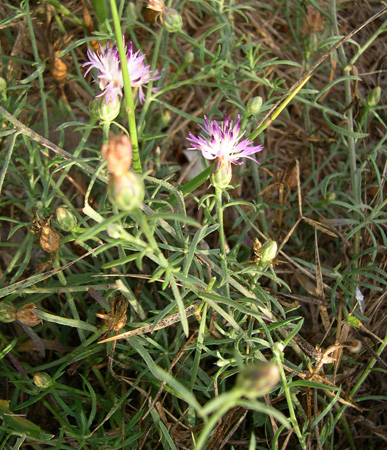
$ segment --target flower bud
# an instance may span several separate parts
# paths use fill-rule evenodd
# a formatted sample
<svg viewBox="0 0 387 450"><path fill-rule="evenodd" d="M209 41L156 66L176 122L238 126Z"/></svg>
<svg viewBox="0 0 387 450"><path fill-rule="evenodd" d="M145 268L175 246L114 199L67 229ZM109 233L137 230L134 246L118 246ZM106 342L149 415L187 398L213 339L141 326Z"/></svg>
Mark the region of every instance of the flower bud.
<svg viewBox="0 0 387 450"><path fill-rule="evenodd" d="M115 177L120 177L127 174L131 166L132 162L132 144L130 138L125 134L121 136L112 135L108 142L103 145L101 151L102 156L107 162L108 168L110 173Z"/></svg>
<svg viewBox="0 0 387 450"><path fill-rule="evenodd" d="M121 101L118 95L113 102L106 103L105 95L102 97L98 97L92 100L89 106L89 111L92 116L102 121L107 122L112 122L118 115L120 111L121 105Z"/></svg>
<svg viewBox="0 0 387 450"><path fill-rule="evenodd" d="M219 159L214 165L210 179L212 184L215 188L224 189L230 184L232 176L232 170L230 162L224 160L219 162Z"/></svg>
<svg viewBox="0 0 387 450"><path fill-rule="evenodd" d="M184 58L184 62L187 64L191 64L194 60L194 53L192 51L188 51L185 55Z"/></svg>
<svg viewBox="0 0 387 450"><path fill-rule="evenodd" d="M3 100L4 101L6 101L7 97L7 83L5 79L1 77L0 78L0 93Z"/></svg>
<svg viewBox="0 0 387 450"><path fill-rule="evenodd" d="M183 23L182 17L181 16L175 9L171 8L165 8L163 15L161 20L164 27L168 32L173 33L180 31L181 31Z"/></svg>
<svg viewBox="0 0 387 450"><path fill-rule="evenodd" d="M42 319L36 314L36 307L34 303L28 303L26 304L16 311L16 319L20 321L22 323L32 327L42 323Z"/></svg>
<svg viewBox="0 0 387 450"><path fill-rule="evenodd" d="M368 93L367 98L367 103L369 107L373 107L377 106L380 100L382 90L380 86L377 86Z"/></svg>
<svg viewBox="0 0 387 450"><path fill-rule="evenodd" d="M34 374L33 379L34 384L39 388L43 389L47 389L51 384L51 378L47 373L43 372L38 372Z"/></svg>
<svg viewBox="0 0 387 450"><path fill-rule="evenodd" d="M265 264L266 263L271 262L275 257L277 253L278 247L276 241L268 241L263 244L260 254L261 258L261 263Z"/></svg>
<svg viewBox="0 0 387 450"><path fill-rule="evenodd" d="M253 115L258 113L260 111L263 102L262 97L258 96L250 99L247 103L247 109L248 113Z"/></svg>
<svg viewBox="0 0 387 450"><path fill-rule="evenodd" d="M77 219L75 215L69 210L65 207L61 207L63 206L57 208L56 213L56 220L59 226L63 231L70 232L74 230L77 226Z"/></svg>
<svg viewBox="0 0 387 450"><path fill-rule="evenodd" d="M0 304L0 322L4 323L8 323L13 322L16 318L16 309L11 302L7 300L3 300Z"/></svg>
<svg viewBox="0 0 387 450"><path fill-rule="evenodd" d="M109 195L111 202L124 211L130 211L138 207L143 200L145 192L142 180L135 172L130 171L119 177L113 176L109 181L108 187L109 189Z"/></svg>
<svg viewBox="0 0 387 450"><path fill-rule="evenodd" d="M278 384L280 377L280 373L277 366L268 362L261 362L245 367L238 375L236 381L236 387L242 390L244 396L250 399L253 399L267 394Z"/></svg>
<svg viewBox="0 0 387 450"><path fill-rule="evenodd" d="M111 223L110 225L109 223L106 230L109 237L113 239L120 239L124 230L122 226L116 223Z"/></svg>

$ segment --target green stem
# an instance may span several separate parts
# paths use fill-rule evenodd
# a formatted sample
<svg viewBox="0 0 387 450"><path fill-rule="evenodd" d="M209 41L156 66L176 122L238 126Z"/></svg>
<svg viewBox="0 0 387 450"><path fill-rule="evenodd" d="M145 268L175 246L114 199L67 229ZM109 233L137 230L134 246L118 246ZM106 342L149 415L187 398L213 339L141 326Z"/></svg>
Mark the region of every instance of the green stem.
<svg viewBox="0 0 387 450"><path fill-rule="evenodd" d="M26 15L26 19L30 35L30 39L31 45L35 60L38 66L44 65L40 58L39 53L36 42L33 26L30 13L29 4L29 0L25 1ZM44 89L44 82L42 73L39 73L38 76L39 89L40 93L42 112L43 118L43 127L44 137L48 138L49 133L48 120L47 108L46 99L46 95Z"/></svg>
<svg viewBox="0 0 387 450"><path fill-rule="evenodd" d="M285 394L289 411L290 419L296 434L303 450L307 449L306 448L306 444L303 436L298 424L293 405L292 395L288 386L285 373L283 367L281 357L281 352L275 345L273 349L275 355L278 366L280 371L282 382L283 387Z"/></svg>
<svg viewBox="0 0 387 450"><path fill-rule="evenodd" d="M347 136L348 144L348 155L351 177L352 194L354 199L355 205L360 205L360 174L357 170L356 159L356 152L355 139L351 136ZM337 15L336 0L329 0L329 11L332 22L335 35L339 35L337 20ZM338 52L339 60L343 68L345 76L349 76L352 69L351 66L347 66L347 59L343 47L339 47ZM345 100L346 105L352 105L352 96L351 80L347 78L344 82ZM353 106L349 106L346 112L347 124L347 130L353 133L354 129ZM360 247L360 231L355 233L354 238L353 251L354 255L358 255ZM357 267L358 263L357 258L354 262L354 266Z"/></svg>
<svg viewBox="0 0 387 450"><path fill-rule="evenodd" d="M109 121L104 121L102 122L103 134L103 144L107 143L109 140L109 133L111 122Z"/></svg>
<svg viewBox="0 0 387 450"><path fill-rule="evenodd" d="M226 245L225 241L224 224L223 216L222 195L222 189L218 188L215 188L215 192L217 200L217 209L219 225L220 252L221 261L221 265L223 276L226 281L225 285L226 287L226 294L228 298L230 295L228 279L227 260Z"/></svg>
<svg viewBox="0 0 387 450"><path fill-rule="evenodd" d="M124 99L127 112L130 137L132 142L133 159L132 168L138 173L142 173L142 166L139 151L135 113L133 94L127 63L127 57L124 45L123 40L119 17L115 0L110 0L111 9L115 31L116 40L119 52L120 60L124 86Z"/></svg>

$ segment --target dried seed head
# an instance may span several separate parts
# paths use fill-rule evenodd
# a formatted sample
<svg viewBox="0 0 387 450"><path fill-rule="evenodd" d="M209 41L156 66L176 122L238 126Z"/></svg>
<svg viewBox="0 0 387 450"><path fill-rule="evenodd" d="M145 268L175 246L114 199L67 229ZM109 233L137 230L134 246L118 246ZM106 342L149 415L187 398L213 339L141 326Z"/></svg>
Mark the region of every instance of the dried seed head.
<svg viewBox="0 0 387 450"><path fill-rule="evenodd" d="M320 33L324 30L325 26L325 18L321 16L321 14L316 8L311 5L307 6L307 12L304 19L305 21L303 27L303 35L309 35L313 33Z"/></svg>
<svg viewBox="0 0 387 450"><path fill-rule="evenodd" d="M56 56L60 53L57 51L55 51L52 56L50 62L50 69L51 73L58 83L62 82L65 78L67 74L67 65L59 58Z"/></svg>
<svg viewBox="0 0 387 450"><path fill-rule="evenodd" d="M51 226L50 224L46 225L43 225L40 234L39 242L43 250L49 253L55 253L59 248L61 243L60 236Z"/></svg>
<svg viewBox="0 0 387 450"><path fill-rule="evenodd" d="M102 146L101 153L103 158L107 161L109 172L115 177L121 177L127 174L131 166L132 162L132 146L130 138L126 135L119 136L112 136L107 143Z"/></svg>
<svg viewBox="0 0 387 450"><path fill-rule="evenodd" d="M15 315L17 320L18 320L24 324L25 324L32 327L42 323L42 319L36 314L36 307L34 303L28 303L24 305L24 306L17 310Z"/></svg>

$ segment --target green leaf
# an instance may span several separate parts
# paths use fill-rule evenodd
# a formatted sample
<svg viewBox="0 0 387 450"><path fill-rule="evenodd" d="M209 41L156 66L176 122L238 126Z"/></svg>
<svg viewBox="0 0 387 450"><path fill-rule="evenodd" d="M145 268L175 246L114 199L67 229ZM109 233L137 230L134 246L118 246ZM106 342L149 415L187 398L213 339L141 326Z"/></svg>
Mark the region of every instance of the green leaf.
<svg viewBox="0 0 387 450"><path fill-rule="evenodd" d="M40 427L36 425L32 422L24 418L14 414L9 410L9 400L0 400L0 416L3 420L3 426L7 427L14 435L18 435L25 436L27 440L31 441L42 442L46 442L52 439L54 435L44 432Z"/></svg>

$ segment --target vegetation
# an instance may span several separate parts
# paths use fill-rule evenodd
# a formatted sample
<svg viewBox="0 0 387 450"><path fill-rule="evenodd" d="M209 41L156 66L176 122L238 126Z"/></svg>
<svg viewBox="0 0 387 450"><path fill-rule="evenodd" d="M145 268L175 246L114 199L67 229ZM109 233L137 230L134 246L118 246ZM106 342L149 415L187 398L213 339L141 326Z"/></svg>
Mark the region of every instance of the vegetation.
<svg viewBox="0 0 387 450"><path fill-rule="evenodd" d="M386 398L384 349L386 345L386 135L386 6L379 1L295 0L252 1L224 0L129 1L119 0L7 0L0 3L0 231L0 449L321 449L380 449L386 447Z"/></svg>

